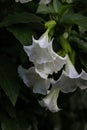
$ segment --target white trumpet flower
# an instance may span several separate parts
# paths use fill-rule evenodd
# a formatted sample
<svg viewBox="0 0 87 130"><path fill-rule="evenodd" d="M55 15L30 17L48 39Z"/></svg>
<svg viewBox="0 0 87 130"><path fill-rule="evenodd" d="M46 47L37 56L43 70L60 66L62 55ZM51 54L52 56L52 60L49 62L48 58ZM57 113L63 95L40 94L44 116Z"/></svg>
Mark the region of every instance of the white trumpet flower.
<svg viewBox="0 0 87 130"><path fill-rule="evenodd" d="M39 76L35 71L35 68L33 67L29 68L28 70L23 68L24 67L20 66L18 68L18 72L20 77L26 85L26 86L31 87L33 88L33 92L36 93L46 95L50 85L50 79L44 79Z"/></svg>
<svg viewBox="0 0 87 130"><path fill-rule="evenodd" d="M59 89L58 88L56 89L52 89L47 96L40 101L39 102L42 107L44 107L49 110L53 112L57 112L61 109L58 108L57 101L59 94Z"/></svg>
<svg viewBox="0 0 87 130"><path fill-rule="evenodd" d="M63 66L66 62L66 56L64 57L59 56L58 54L53 51L52 44L53 40L49 41L48 35L48 31L47 31L38 39L40 40L35 40L33 37L33 44L29 46L24 46L24 49L28 56L29 56L29 60L33 62L35 66L35 71L43 78L47 79L48 75L53 73L53 72L57 73Z"/></svg>
<svg viewBox="0 0 87 130"><path fill-rule="evenodd" d="M65 66L65 69L58 80L53 83L53 87L55 88L56 87L60 87L61 91L65 93L72 92L76 90L78 86L80 89L84 89L87 88L87 73L86 72L82 70L83 71L79 74L76 70L74 66L70 60L68 56L67 57L67 62Z"/></svg>

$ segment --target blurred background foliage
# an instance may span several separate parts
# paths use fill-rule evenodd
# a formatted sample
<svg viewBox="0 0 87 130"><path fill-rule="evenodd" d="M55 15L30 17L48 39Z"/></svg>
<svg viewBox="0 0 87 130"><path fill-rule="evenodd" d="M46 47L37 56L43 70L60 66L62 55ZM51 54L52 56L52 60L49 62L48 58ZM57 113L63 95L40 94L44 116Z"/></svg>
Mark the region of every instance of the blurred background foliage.
<svg viewBox="0 0 87 130"><path fill-rule="evenodd" d="M61 110L56 113L51 113L50 111L46 110L39 105L38 100L42 98L43 95L33 94L31 90L25 86L25 85L18 76L17 67L21 64L26 68L32 66L32 62L29 62L28 58L23 49L23 45L32 45L32 34L35 38L39 38L45 30L44 24L49 20L56 20L57 24L54 30L53 36L54 38L54 42L53 46L55 51L61 50L62 48L61 46L63 42L69 42L69 43L74 51L75 52L71 55L72 61L75 57L75 65L78 71L80 72L82 68L87 71L87 0L84 1L80 0L54 0L48 5L38 5L39 0L34 0L31 2L24 4L17 3L13 0L0 0L0 61L0 118L0 130L66 130L64 129L71 130L87 130L87 90L83 90L77 89L75 92L67 94L60 92L58 100L58 105ZM68 33L68 41L65 39L61 39L61 36L66 33ZM67 51L64 47L64 51Z"/></svg>

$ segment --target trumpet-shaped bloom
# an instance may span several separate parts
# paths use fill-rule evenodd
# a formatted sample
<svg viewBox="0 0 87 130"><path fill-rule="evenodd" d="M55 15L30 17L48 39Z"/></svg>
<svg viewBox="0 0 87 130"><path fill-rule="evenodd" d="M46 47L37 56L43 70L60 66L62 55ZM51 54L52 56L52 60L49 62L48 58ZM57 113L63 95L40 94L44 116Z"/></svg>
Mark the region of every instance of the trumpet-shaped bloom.
<svg viewBox="0 0 87 130"><path fill-rule="evenodd" d="M53 82L53 87L60 87L61 91L65 93L71 92L75 91L78 86L79 88L83 89L87 88L87 73L86 72L82 70L83 71L79 74L76 70L69 58L67 55L67 62L65 66L65 70L63 72L61 76L58 80L58 82L57 80L54 84Z"/></svg>
<svg viewBox="0 0 87 130"><path fill-rule="evenodd" d="M28 70L23 68L24 67L20 66L19 65L18 70L19 75L23 81L26 85L26 86L31 87L33 88L33 92L36 93L43 94L43 95L47 94L48 88L49 90L50 83L50 79L44 79L39 76L35 71L35 68L33 67L29 68Z"/></svg>
<svg viewBox="0 0 87 130"><path fill-rule="evenodd" d="M58 108L57 101L59 94L59 89L58 88L56 89L52 89L47 96L40 101L39 102L42 107L46 107L48 109L53 112L57 112L61 109Z"/></svg>
<svg viewBox="0 0 87 130"><path fill-rule="evenodd" d="M41 77L46 79L48 76L48 75L53 73L53 72L57 73L63 66L66 62L66 56L64 57L62 57L57 54L53 51L52 44L53 40L49 41L48 34L48 32L45 33L41 36L39 40L35 40L33 37L33 44L29 46L24 46L24 49L28 56L29 56L29 60L33 62L34 63L36 72L41 76Z"/></svg>
<svg viewBox="0 0 87 130"><path fill-rule="evenodd" d="M31 1L33 0L15 0L15 2L26 3Z"/></svg>
<svg viewBox="0 0 87 130"><path fill-rule="evenodd" d="M51 1L52 0L40 0L39 4L49 4Z"/></svg>

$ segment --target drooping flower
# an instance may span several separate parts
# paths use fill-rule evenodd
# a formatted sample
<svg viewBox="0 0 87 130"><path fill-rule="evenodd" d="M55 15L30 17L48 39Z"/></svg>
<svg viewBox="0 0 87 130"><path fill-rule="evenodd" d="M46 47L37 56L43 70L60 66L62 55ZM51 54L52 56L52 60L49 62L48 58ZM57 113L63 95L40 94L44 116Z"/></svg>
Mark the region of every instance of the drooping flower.
<svg viewBox="0 0 87 130"><path fill-rule="evenodd" d="M59 56L58 54L53 51L52 44L53 40L49 41L48 34L48 30L38 39L40 40L35 40L33 37L33 44L30 46L24 46L24 49L28 56L29 56L29 60L33 62L35 66L35 70L41 77L46 79L48 76L48 75L53 73L53 72L57 73L63 66L66 62L66 56L64 57Z"/></svg>
<svg viewBox="0 0 87 130"><path fill-rule="evenodd" d="M53 112L57 112L61 109L58 108L57 101L59 94L59 89L57 88L58 89L53 89L49 92L47 96L40 101L39 102L41 106L46 108L47 109L48 109Z"/></svg>
<svg viewBox="0 0 87 130"><path fill-rule="evenodd" d="M23 81L26 85L27 86L33 88L33 92L36 93L37 93L41 94L46 95L48 90L50 86L50 79L44 79L39 76L35 71L35 68L33 67L29 68L28 70L23 68L24 67L20 66L19 65L18 70L19 75Z"/></svg>
<svg viewBox="0 0 87 130"><path fill-rule="evenodd" d="M15 2L26 3L31 1L33 0L15 0Z"/></svg>
<svg viewBox="0 0 87 130"><path fill-rule="evenodd" d="M68 56L67 57L67 62L65 66L65 69L62 73L60 78L56 81L55 80L55 84L54 82L53 85L54 89L56 87L60 87L61 91L65 93L71 92L75 91L78 86L80 89L84 89L87 88L87 73L86 72L82 70L83 71L79 74L76 70L74 66L70 60Z"/></svg>
<svg viewBox="0 0 87 130"><path fill-rule="evenodd" d="M39 4L49 4L51 1L52 0L40 0Z"/></svg>

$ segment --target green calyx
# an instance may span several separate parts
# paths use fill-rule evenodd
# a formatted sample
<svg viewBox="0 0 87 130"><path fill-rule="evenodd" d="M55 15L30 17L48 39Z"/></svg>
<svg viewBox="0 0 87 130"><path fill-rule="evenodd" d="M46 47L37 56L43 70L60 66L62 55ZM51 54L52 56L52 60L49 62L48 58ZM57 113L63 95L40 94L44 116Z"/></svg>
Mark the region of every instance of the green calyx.
<svg viewBox="0 0 87 130"><path fill-rule="evenodd" d="M50 30L54 28L56 25L56 24L55 20L51 20L45 23L45 28Z"/></svg>
<svg viewBox="0 0 87 130"><path fill-rule="evenodd" d="M71 47L68 41L69 40L63 37L65 36L60 36L60 43L63 49L67 54L72 52Z"/></svg>
<svg viewBox="0 0 87 130"><path fill-rule="evenodd" d="M50 39L54 34L54 28L56 25L56 24L55 20L51 20L45 23L45 27L47 30L49 34Z"/></svg>
<svg viewBox="0 0 87 130"><path fill-rule="evenodd" d="M66 52L64 53L69 55L71 60L74 65L75 63L75 58L76 54L74 50L72 49L70 44L68 40L68 34L66 33L63 34L65 35L60 36L60 43L64 52Z"/></svg>

